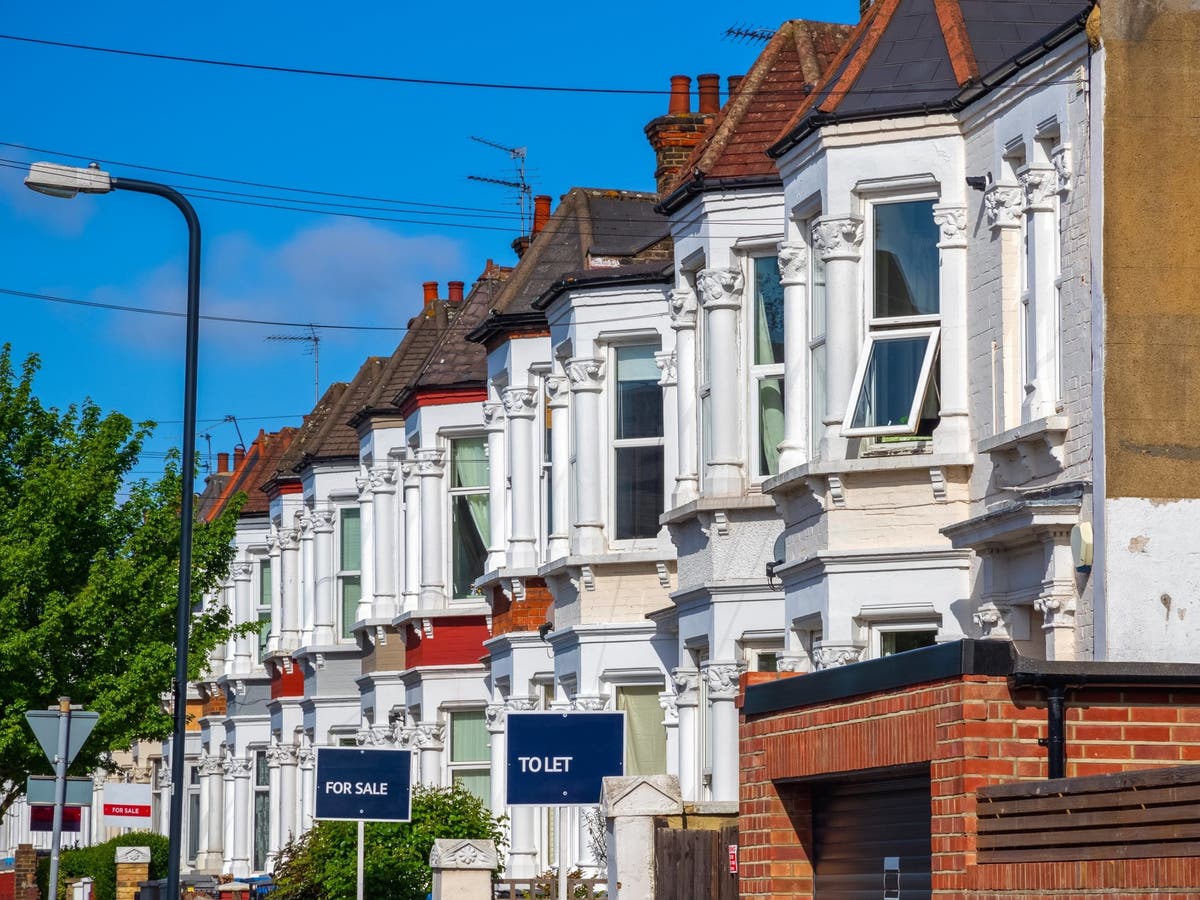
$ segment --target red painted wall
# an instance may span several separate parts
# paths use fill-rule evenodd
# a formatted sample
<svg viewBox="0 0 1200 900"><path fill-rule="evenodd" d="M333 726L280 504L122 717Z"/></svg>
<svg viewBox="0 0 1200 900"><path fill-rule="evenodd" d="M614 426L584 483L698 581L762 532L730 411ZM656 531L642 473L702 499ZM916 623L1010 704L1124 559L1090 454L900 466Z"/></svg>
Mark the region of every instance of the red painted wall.
<svg viewBox="0 0 1200 900"><path fill-rule="evenodd" d="M421 631L419 621L407 623L405 630L405 659L407 667L477 664L485 653L482 643L490 638L485 616L465 616L456 618L444 617L432 619L433 636L427 639Z"/></svg>
<svg viewBox="0 0 1200 900"><path fill-rule="evenodd" d="M282 664L277 660L271 663L271 698L276 699L288 697L304 697L304 679L301 667L298 663L293 662L289 673Z"/></svg>

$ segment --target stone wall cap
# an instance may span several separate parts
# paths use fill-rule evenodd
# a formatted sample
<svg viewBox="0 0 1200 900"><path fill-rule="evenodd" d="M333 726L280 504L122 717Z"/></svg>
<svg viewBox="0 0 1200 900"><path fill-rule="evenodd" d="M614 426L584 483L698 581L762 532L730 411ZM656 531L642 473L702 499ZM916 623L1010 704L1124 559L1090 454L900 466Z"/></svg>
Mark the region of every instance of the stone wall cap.
<svg viewBox="0 0 1200 900"><path fill-rule="evenodd" d="M650 776L616 776L603 778L600 805L602 815L606 817L672 815L682 814L683 806L678 777L671 775L654 775Z"/></svg>
<svg viewBox="0 0 1200 900"><path fill-rule="evenodd" d="M151 849L147 846L122 846L115 849L115 859L116 863L148 864L151 860Z"/></svg>
<svg viewBox="0 0 1200 900"><path fill-rule="evenodd" d="M483 840L461 839L436 839L430 857L430 866L437 870L492 870L498 867L498 856L494 842Z"/></svg>

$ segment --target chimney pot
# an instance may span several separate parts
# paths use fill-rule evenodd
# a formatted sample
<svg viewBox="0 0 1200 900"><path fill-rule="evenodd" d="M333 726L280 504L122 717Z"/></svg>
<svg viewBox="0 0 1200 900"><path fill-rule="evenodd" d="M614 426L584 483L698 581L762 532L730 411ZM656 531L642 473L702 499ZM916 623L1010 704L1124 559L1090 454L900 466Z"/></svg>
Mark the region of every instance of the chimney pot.
<svg viewBox="0 0 1200 900"><path fill-rule="evenodd" d="M464 281L450 281L448 284L448 302L453 303L451 304L463 302L464 285Z"/></svg>
<svg viewBox="0 0 1200 900"><path fill-rule="evenodd" d="M217 454L217 474L224 474L229 472L229 454L223 452Z"/></svg>
<svg viewBox="0 0 1200 900"><path fill-rule="evenodd" d="M676 75L670 77L671 87L668 115L685 115L690 113L690 91L691 77L684 75Z"/></svg>
<svg viewBox="0 0 1200 900"><path fill-rule="evenodd" d="M233 458L233 464L235 468L240 466L244 459L246 451L244 447L240 446L234 447Z"/></svg>
<svg viewBox="0 0 1200 900"><path fill-rule="evenodd" d="M716 74L702 74L697 77L699 89L699 103L698 112L702 114L717 114L720 110L720 76Z"/></svg>
<svg viewBox="0 0 1200 900"><path fill-rule="evenodd" d="M729 97L732 98L732 97L740 85L744 77L743 75L732 75L727 78L728 89L727 89Z"/></svg>
<svg viewBox="0 0 1200 900"><path fill-rule="evenodd" d="M423 302L425 307L429 307L433 302L437 300L438 288L438 282L434 281L423 282Z"/></svg>
<svg viewBox="0 0 1200 900"><path fill-rule="evenodd" d="M532 234L537 235L545 226L551 214L551 208L552 198L548 195L537 195L534 199L534 213L532 229Z"/></svg>

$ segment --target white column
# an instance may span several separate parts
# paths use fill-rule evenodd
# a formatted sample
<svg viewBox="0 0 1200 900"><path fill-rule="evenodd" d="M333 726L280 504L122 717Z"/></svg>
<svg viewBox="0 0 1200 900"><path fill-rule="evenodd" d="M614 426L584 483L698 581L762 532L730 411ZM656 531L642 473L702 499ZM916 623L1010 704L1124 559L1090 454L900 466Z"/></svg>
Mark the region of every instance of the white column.
<svg viewBox="0 0 1200 900"><path fill-rule="evenodd" d="M484 402L483 407L483 420L487 436L489 475L489 523L487 572L497 571L506 565L505 529L506 493L505 460L505 420L502 412L503 404L499 402Z"/></svg>
<svg viewBox="0 0 1200 900"><path fill-rule="evenodd" d="M251 579L253 572L253 564L240 560L231 566L231 573L233 577L235 602L233 612L233 621L235 625L241 625L255 620L256 616L253 608L251 594ZM257 633L238 635L235 639L235 648L233 666L233 674L247 674L251 672L256 661Z"/></svg>
<svg viewBox="0 0 1200 900"><path fill-rule="evenodd" d="M540 461L534 451L533 428L537 405L536 391L527 387L507 387L502 394L508 426L508 456L511 490L511 513L508 549L508 563L511 568L533 568L537 562L536 530L537 480L535 467L540 468Z"/></svg>
<svg viewBox="0 0 1200 900"><path fill-rule="evenodd" d="M253 820L253 811L250 795L250 782L253 766L252 758L230 757L226 764L234 783L234 807L231 815L233 819L233 842L230 857L230 867L233 875L245 875L250 873L251 839L251 824Z"/></svg>
<svg viewBox="0 0 1200 900"><path fill-rule="evenodd" d="M509 808L511 840L507 867L508 877L521 878L532 877L538 873L537 858L538 852L535 834L535 809L527 806ZM531 697L508 698L504 705L505 715L509 712L531 711L537 707L536 700ZM502 756L499 763L501 779L506 776L504 759Z"/></svg>
<svg viewBox="0 0 1200 900"><path fill-rule="evenodd" d="M699 701L698 684L699 673L695 670L675 669L672 674L675 690L675 700L678 717L677 737L679 753L678 762L678 774L682 796L687 801L698 800L699 745L700 737L697 730Z"/></svg>
<svg viewBox="0 0 1200 900"><path fill-rule="evenodd" d="M236 640L235 636L231 636L215 648L211 658L211 670L215 677L232 675L234 670L234 660L236 652ZM229 611L229 621L234 623L236 614L236 588L231 564L227 578L220 586L218 597L218 602Z"/></svg>
<svg viewBox="0 0 1200 900"><path fill-rule="evenodd" d="M268 870L272 869L283 842L283 824L286 814L283 804L282 787L282 762L287 750L277 744L267 749L269 804L268 852L266 866Z"/></svg>
<svg viewBox="0 0 1200 900"><path fill-rule="evenodd" d="M333 509L319 509L313 515L315 575L313 643L318 646L333 644L336 638L335 631L334 586L333 532L337 516Z"/></svg>
<svg viewBox="0 0 1200 900"><path fill-rule="evenodd" d="M304 646L312 643L315 612L315 567L312 511L306 508L296 514L297 529L300 539L300 550L299 554L300 570L299 588L298 592L300 612L300 645Z"/></svg>
<svg viewBox="0 0 1200 900"><path fill-rule="evenodd" d="M1021 319L1020 312L1022 287L1020 280L1022 247L1020 235L1024 192L1017 186L995 184L984 195L984 207L990 229L998 242L1001 256L1000 271L1001 332L999 371L996 377L993 434L1020 425L1021 407L1024 396L1024 376L1021 370Z"/></svg>
<svg viewBox="0 0 1200 900"><path fill-rule="evenodd" d="M570 441L568 415L569 381L564 377L557 376L546 379L547 404L550 411L551 443L551 478L549 503L551 510L552 527L548 537L547 560L558 559L569 555L570 511L569 465Z"/></svg>
<svg viewBox="0 0 1200 900"><path fill-rule="evenodd" d="M443 549L445 537L442 514L445 503L442 480L444 475L445 451L438 449L420 449L417 454L420 483L420 556L421 560L420 575L419 603L422 608L436 608L444 606L446 601L444 553Z"/></svg>
<svg viewBox="0 0 1200 900"><path fill-rule="evenodd" d="M604 360L599 358L575 357L566 362L566 371L571 383L572 403L574 414L574 480L576 503L573 541L574 553L581 555L599 554L605 551L604 520L601 496L601 478L603 457L600 434L601 411L600 398L604 376Z"/></svg>
<svg viewBox="0 0 1200 900"><path fill-rule="evenodd" d="M280 650L283 619L281 544L279 529L272 527L268 539L270 566L272 574L271 583L271 621L268 642L268 653Z"/></svg>
<svg viewBox="0 0 1200 900"><path fill-rule="evenodd" d="M940 420L934 435L934 450L941 453L966 452L970 446L969 400L968 393L967 258L967 208L957 204L939 204L934 206L934 219L939 228L940 274L939 278L940 336Z"/></svg>
<svg viewBox="0 0 1200 900"><path fill-rule="evenodd" d="M814 252L820 253L825 264L826 282L826 407L821 457L828 460L845 458L846 439L841 436L841 426L847 407L861 345L862 298L859 288L859 262L863 237L863 224L860 217L821 217L814 223L812 236Z"/></svg>
<svg viewBox="0 0 1200 900"><path fill-rule="evenodd" d="M396 602L395 541L396 498L397 470L392 464L372 467L368 474L372 496L373 515L374 603L371 615L382 618L391 618L399 612Z"/></svg>
<svg viewBox="0 0 1200 900"><path fill-rule="evenodd" d="M780 446L778 470L782 472L808 462L808 294L807 287L809 258L807 246L800 242L781 242L778 246L778 265L783 289L785 366L784 375L784 436Z"/></svg>
<svg viewBox="0 0 1200 900"><path fill-rule="evenodd" d="M1055 194L1058 182L1055 169L1026 167L1018 174L1026 199L1025 209L1028 246L1027 261L1029 308L1027 312L1026 347L1027 366L1024 408L1026 421L1030 421L1055 414L1058 392L1056 380L1058 347L1055 248L1058 238L1055 227Z"/></svg>
<svg viewBox="0 0 1200 900"><path fill-rule="evenodd" d="M296 748L292 746L280 747L281 796L280 813L280 835L284 844L293 837L297 811L299 805L297 793L297 765Z"/></svg>
<svg viewBox="0 0 1200 900"><path fill-rule="evenodd" d="M442 755L445 748L445 724L440 722L422 722L417 725L416 734L416 742L420 752L420 763L421 783L426 786L440 786L442 782Z"/></svg>
<svg viewBox="0 0 1200 900"><path fill-rule="evenodd" d="M405 566L404 573L404 611L417 609L420 584L420 538L421 530L419 497L420 499L420 480L416 458L408 457L401 463L401 473L403 481Z"/></svg>
<svg viewBox="0 0 1200 900"><path fill-rule="evenodd" d="M696 352L697 299L694 291L685 284L671 291L669 310L676 335L675 342L677 393L677 471L671 505L680 506L699 497L698 457L699 451L697 405Z"/></svg>
<svg viewBox="0 0 1200 900"><path fill-rule="evenodd" d="M706 681L707 693L710 703L710 722L713 734L712 783L712 799L719 802L739 801L739 789L738 713L735 704L738 692L741 667L735 663L706 663L702 673Z"/></svg>
<svg viewBox="0 0 1200 900"><path fill-rule="evenodd" d="M229 755L222 759L222 777L223 802L222 831L222 853L221 872L225 874L233 874L233 858L235 854L235 821L245 815L236 805L235 781Z"/></svg>
<svg viewBox="0 0 1200 900"><path fill-rule="evenodd" d="M300 536L297 528L286 528L279 531L279 537L281 572L280 584L281 592L281 610L280 649L290 653L299 646L300 631L299 584L299 558Z"/></svg>
<svg viewBox="0 0 1200 900"><path fill-rule="evenodd" d="M739 495L744 487L744 472L742 414L742 386L739 380L739 350L738 313L741 308L744 279L742 272L737 268L702 270L696 279L706 318L706 352L709 375L710 454L704 475L705 493L721 496Z"/></svg>
<svg viewBox="0 0 1200 900"><path fill-rule="evenodd" d="M212 845L210 823L214 821L211 806L210 781L212 777L209 768L212 757L203 752L196 764L199 772L199 813L198 842L195 866L197 870L204 871L209 870Z"/></svg>
<svg viewBox="0 0 1200 900"><path fill-rule="evenodd" d="M224 823L226 818L224 796L224 762L220 755L208 757L203 772L207 781L207 792L209 799L207 817L201 816L208 833L208 855L205 867L210 871L219 871L222 867L224 848Z"/></svg>
<svg viewBox="0 0 1200 900"><path fill-rule="evenodd" d="M486 726L489 733L490 787L490 808L494 814L500 815L506 804L505 788L506 784L506 738L507 710L503 703L489 705L485 711Z"/></svg>
<svg viewBox="0 0 1200 900"><path fill-rule="evenodd" d="M296 827L296 833L301 834L306 833L311 827L313 823L312 817L315 794L314 770L315 758L314 751L305 738L306 745L299 748L297 752L297 760L299 771L299 780Z"/></svg>
<svg viewBox="0 0 1200 900"><path fill-rule="evenodd" d="M365 549L375 545L377 511L374 506L374 498L369 477L360 477L354 481L359 492L358 500L360 512L360 598L355 614L356 622L370 617L377 576L375 568L375 555Z"/></svg>
<svg viewBox="0 0 1200 900"><path fill-rule="evenodd" d="M666 734L666 751L667 773L678 777L679 771L679 721L678 696L673 692L667 691L659 694L659 703L664 715L662 725Z"/></svg>
<svg viewBox="0 0 1200 900"><path fill-rule="evenodd" d="M1063 525L1045 530L1043 543L1044 563L1041 595L1034 600L1034 608L1042 615L1046 658L1050 660L1073 660L1077 658L1076 629L1077 596L1074 563L1071 547L1071 529Z"/></svg>

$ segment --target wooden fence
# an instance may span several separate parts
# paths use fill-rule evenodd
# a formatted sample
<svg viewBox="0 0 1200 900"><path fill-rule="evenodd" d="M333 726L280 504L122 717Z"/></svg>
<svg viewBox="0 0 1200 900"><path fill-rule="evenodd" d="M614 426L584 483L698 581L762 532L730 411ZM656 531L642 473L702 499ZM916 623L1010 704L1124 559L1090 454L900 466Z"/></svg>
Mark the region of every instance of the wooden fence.
<svg viewBox="0 0 1200 900"><path fill-rule="evenodd" d="M1078 860L1107 860L1200 856L1200 766L1182 766L1105 775L1008 784L981 788L977 793L977 863L984 864Z"/></svg>
<svg viewBox="0 0 1200 900"><path fill-rule="evenodd" d="M738 900L738 875L730 872L729 848L738 844L738 830L736 826L726 826L715 830L656 828L655 842L656 888L656 900Z"/></svg>

